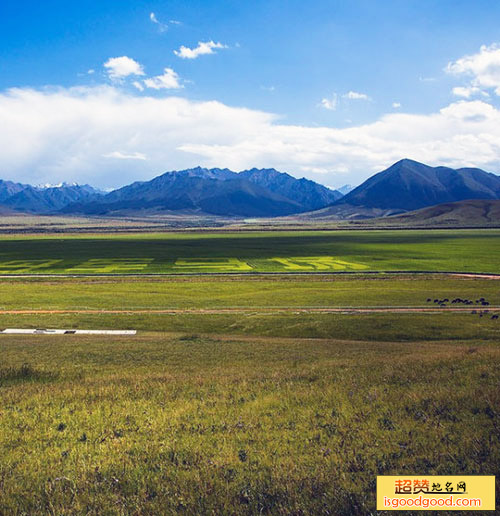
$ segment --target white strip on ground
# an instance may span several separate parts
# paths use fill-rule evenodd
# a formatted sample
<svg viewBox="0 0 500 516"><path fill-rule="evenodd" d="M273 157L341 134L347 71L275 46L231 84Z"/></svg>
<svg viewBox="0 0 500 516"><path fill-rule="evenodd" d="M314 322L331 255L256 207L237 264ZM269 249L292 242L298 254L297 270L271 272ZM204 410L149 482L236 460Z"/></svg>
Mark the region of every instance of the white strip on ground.
<svg viewBox="0 0 500 516"><path fill-rule="evenodd" d="M32 334L55 335L74 334L107 335L136 335L137 331L135 330L85 330L63 329L24 329L8 328L0 331L0 333L5 334Z"/></svg>

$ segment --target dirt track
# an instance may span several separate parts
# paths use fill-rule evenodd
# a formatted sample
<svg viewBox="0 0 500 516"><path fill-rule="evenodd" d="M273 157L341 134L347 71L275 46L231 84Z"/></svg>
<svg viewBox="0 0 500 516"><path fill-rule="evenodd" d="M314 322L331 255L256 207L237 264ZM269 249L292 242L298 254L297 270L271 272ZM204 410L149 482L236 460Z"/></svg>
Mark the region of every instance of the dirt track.
<svg viewBox="0 0 500 516"><path fill-rule="evenodd" d="M259 271L243 272L239 271L229 272L185 272L137 273L80 273L76 274L64 273L18 273L0 274L0 279L69 279L108 278L137 278L146 280L153 278L202 278L200 277L250 279L260 277L313 277L318 276L347 277L370 276L376 277L393 276L446 276L460 278L500 280L500 274L443 271L333 271L323 270L325 271Z"/></svg>
<svg viewBox="0 0 500 516"><path fill-rule="evenodd" d="M465 273L462 273L458 274L453 274L451 275L455 277L468 278L474 278L487 279L500 280L500 275L496 275L490 274L492 275L482 274Z"/></svg>
<svg viewBox="0 0 500 516"><path fill-rule="evenodd" d="M481 307L477 306L463 307L422 307L397 306L393 307L265 307L247 308L183 309L114 309L110 310L88 309L79 309L49 310L42 309L24 310L0 310L0 315L24 315L77 314L131 314L168 315L191 314L229 314L280 313L426 313L459 312L469 313L473 310L480 312L500 312L500 306L493 306Z"/></svg>

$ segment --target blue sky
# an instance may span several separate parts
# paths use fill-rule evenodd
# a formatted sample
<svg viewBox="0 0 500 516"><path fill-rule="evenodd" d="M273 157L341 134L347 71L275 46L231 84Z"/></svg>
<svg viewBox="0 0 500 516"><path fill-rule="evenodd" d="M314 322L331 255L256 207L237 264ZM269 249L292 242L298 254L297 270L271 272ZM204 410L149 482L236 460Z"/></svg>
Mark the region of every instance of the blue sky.
<svg viewBox="0 0 500 516"><path fill-rule="evenodd" d="M0 116L9 124L9 131L0 129L0 146L10 151L0 159L0 177L31 182L87 181L102 187L114 187L136 179L148 179L164 171L198 165L242 168L271 166L333 186L359 182L399 158L408 157L434 164L477 165L500 173L500 151L497 145L500 100L500 3L492 0L462 1L276 1L49 1L39 2L19 0L0 4Z"/></svg>

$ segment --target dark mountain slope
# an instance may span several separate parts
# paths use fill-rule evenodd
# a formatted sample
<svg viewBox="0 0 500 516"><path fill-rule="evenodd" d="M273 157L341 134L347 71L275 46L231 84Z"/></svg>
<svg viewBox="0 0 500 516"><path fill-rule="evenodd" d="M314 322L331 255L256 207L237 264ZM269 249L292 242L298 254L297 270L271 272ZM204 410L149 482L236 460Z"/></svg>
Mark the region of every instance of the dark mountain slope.
<svg viewBox="0 0 500 516"><path fill-rule="evenodd" d="M195 211L217 215L238 216L271 216L284 215L301 211L301 206L260 186L240 178L222 179L214 179L210 172L208 179L192 171L166 173L148 182L137 182L112 192L98 201L86 204L70 205L62 211L67 212L77 212L89 214L101 214L136 211Z"/></svg>
<svg viewBox="0 0 500 516"><path fill-rule="evenodd" d="M334 202L342 197L341 193L335 190L331 190L313 181L304 178L300 179L296 179L288 174L279 172L274 169L254 169L239 172L240 176L298 203L306 210L312 210L319 209Z"/></svg>
<svg viewBox="0 0 500 516"><path fill-rule="evenodd" d="M403 212L443 203L471 199L500 199L500 177L476 168L463 168L456 170L445 167L431 167L415 161L405 159L396 163L384 171L374 175L331 206L312 216L347 218L359 218L375 216L384 216Z"/></svg>
<svg viewBox="0 0 500 516"><path fill-rule="evenodd" d="M240 173L235 173L227 169L205 169L198 167L191 169L166 173L146 182L137 182L114 191L101 199L88 203L81 202L69 205L62 210L66 213L104 214L115 214L136 212L187 211L226 216L244 216L267 217L287 215L325 206L340 195L309 180L299 180L273 169L247 171Z"/></svg>
<svg viewBox="0 0 500 516"><path fill-rule="evenodd" d="M469 199L497 199L500 195L500 177L491 174L478 169L464 168L456 170L445 167L432 167L410 160L401 160L386 170L373 176L344 197L335 204L348 204L373 208L411 210L441 203Z"/></svg>

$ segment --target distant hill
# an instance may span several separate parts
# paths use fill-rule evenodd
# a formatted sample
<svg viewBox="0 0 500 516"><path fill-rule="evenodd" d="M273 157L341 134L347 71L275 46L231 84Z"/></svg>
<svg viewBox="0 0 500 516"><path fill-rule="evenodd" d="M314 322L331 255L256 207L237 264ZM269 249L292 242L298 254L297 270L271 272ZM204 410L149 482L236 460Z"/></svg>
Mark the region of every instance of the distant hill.
<svg viewBox="0 0 500 516"><path fill-rule="evenodd" d="M311 215L312 218L323 217L350 219L349 218L367 218L377 216L387 216L438 204L469 199L500 199L500 177L476 168L463 168L456 170L446 167L431 167L415 161L405 159L396 163L387 169L371 177L359 186L327 208Z"/></svg>
<svg viewBox="0 0 500 516"><path fill-rule="evenodd" d="M338 192L344 196L351 192L355 187L349 184L346 184L336 189Z"/></svg>
<svg viewBox="0 0 500 516"><path fill-rule="evenodd" d="M20 183L16 183L11 181L0 180L0 203L3 203L7 199L20 192L29 186L28 185L24 185Z"/></svg>
<svg viewBox="0 0 500 516"><path fill-rule="evenodd" d="M418 226L422 225L429 226L500 226L500 200L467 200L450 203L446 203L409 212L400 215L388 217L382 220L383 224L401 226L401 225L412 226Z"/></svg>
<svg viewBox="0 0 500 516"><path fill-rule="evenodd" d="M154 213L178 211L203 213L223 216L268 217L288 215L326 206L342 195L310 180L296 179L289 175L272 169L254 169L238 173L225 169L207 169L198 167L180 171L167 172L147 182L137 182L114 191L99 199L88 202L77 202L63 208L63 213L78 213L95 215L137 213Z"/></svg>
<svg viewBox="0 0 500 516"><path fill-rule="evenodd" d="M57 211L72 203L79 202L88 202L101 197L101 192L88 185L73 185L63 184L56 187L35 187L27 185L19 185L21 188L16 187L11 190L15 193L0 201L3 206L16 211L31 213L48 213Z"/></svg>

